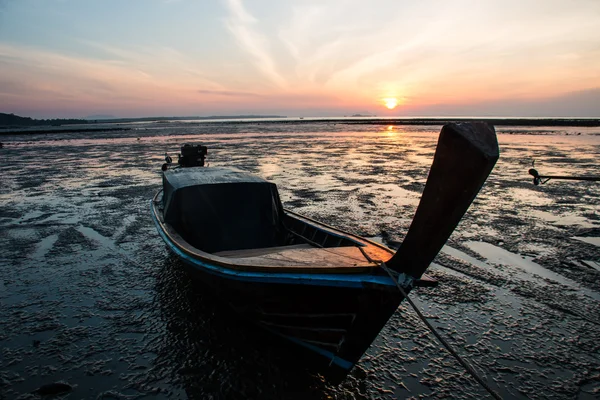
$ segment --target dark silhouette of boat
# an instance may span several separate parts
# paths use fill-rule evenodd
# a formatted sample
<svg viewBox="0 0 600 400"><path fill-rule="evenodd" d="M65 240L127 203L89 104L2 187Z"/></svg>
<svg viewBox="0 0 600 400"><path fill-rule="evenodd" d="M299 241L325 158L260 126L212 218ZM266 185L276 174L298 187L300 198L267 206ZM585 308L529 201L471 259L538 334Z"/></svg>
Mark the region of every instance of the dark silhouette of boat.
<svg viewBox="0 0 600 400"><path fill-rule="evenodd" d="M431 285L434 281L423 274L453 231L484 183L500 154L494 128L484 123L445 124L440 135L432 167L418 208L410 228L397 252L375 242L335 228L283 208L275 184L244 172L225 168L203 167L207 151L205 146L183 146L177 167L163 164L163 187L152 200L152 216L161 236L168 246L185 264L194 276L206 283L238 313L270 331L308 349L328 365L324 373L334 380L344 377L368 348L404 298L399 286L407 293L416 286Z"/></svg>

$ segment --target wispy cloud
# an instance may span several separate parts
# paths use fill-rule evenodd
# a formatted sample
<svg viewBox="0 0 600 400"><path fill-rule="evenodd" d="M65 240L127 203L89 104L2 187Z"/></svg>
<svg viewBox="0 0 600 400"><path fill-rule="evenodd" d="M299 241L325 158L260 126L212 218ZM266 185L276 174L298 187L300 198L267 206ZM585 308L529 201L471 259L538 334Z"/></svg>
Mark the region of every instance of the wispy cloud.
<svg viewBox="0 0 600 400"><path fill-rule="evenodd" d="M48 94L62 98L80 95L84 98L100 95L105 96L121 92L126 93L128 89L145 86L152 81L135 71L125 67L119 63L101 62L80 57L74 57L32 48L17 48L7 45L0 44L0 72L4 76L18 82L24 82L23 88L28 89L21 94L27 96L44 95Z"/></svg>
<svg viewBox="0 0 600 400"><path fill-rule="evenodd" d="M198 93L210 95L222 96L243 97L260 97L261 95L256 93L239 91L214 90L199 89Z"/></svg>
<svg viewBox="0 0 600 400"><path fill-rule="evenodd" d="M49 105L75 111L85 107L91 111L99 109L109 109L122 111L146 108L168 107L175 108L173 104L184 104L192 108L201 101L200 96L183 83L169 81L168 76L152 76L124 62L111 60L100 60L66 55L33 48L14 47L0 43L0 75L5 81L21 82L21 85L10 85L0 91L0 104L5 103L22 109L47 108ZM196 85L205 82L199 80Z"/></svg>
<svg viewBox="0 0 600 400"><path fill-rule="evenodd" d="M252 56L255 66L273 83L280 87L284 87L287 85L286 81L277 70L275 59L269 52L269 43L265 36L259 33L256 29L258 20L246 10L241 0L226 0L226 4L229 12L229 16L226 21L226 26L235 38L239 46L246 52Z"/></svg>
<svg viewBox="0 0 600 400"><path fill-rule="evenodd" d="M208 74L202 67L198 66L197 62L187 55L176 49L171 47L139 46L134 50L128 48L87 40L80 40L79 42L86 46L91 47L99 51L107 58L107 62L137 71L144 76L164 81L177 82L188 85L192 83L201 84L204 86L213 86L217 85L212 79L208 77Z"/></svg>

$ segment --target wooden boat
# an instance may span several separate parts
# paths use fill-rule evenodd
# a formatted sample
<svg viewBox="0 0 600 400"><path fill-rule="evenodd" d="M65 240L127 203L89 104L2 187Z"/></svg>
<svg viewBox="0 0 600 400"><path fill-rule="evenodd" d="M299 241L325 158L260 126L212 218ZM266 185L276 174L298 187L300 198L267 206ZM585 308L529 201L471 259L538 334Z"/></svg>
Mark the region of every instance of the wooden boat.
<svg viewBox="0 0 600 400"><path fill-rule="evenodd" d="M243 172L224 168L203 167L206 147L183 146L178 168L163 164L163 188L152 200L152 216L159 233L168 246L189 268L194 275L208 284L236 311L269 331L300 345L317 355L329 365L324 373L337 379L346 375L367 349L404 298L398 285L408 294L413 287L432 283L422 275L455 228L490 173L499 155L494 128L484 123L448 124L443 127L425 189L417 212L401 246L396 253L383 245L324 224L283 208L275 184Z"/></svg>

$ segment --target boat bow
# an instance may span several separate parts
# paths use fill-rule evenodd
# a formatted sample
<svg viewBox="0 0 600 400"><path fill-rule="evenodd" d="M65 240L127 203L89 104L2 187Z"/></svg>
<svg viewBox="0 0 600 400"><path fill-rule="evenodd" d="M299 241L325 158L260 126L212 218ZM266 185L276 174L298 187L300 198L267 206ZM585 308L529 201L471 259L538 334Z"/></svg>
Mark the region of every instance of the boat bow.
<svg viewBox="0 0 600 400"><path fill-rule="evenodd" d="M499 157L499 148L494 127L484 122L477 123L445 124L440 134L434 158L420 202L408 232L396 254L386 263L388 267L400 273L405 273L419 279L444 245L481 189Z"/></svg>

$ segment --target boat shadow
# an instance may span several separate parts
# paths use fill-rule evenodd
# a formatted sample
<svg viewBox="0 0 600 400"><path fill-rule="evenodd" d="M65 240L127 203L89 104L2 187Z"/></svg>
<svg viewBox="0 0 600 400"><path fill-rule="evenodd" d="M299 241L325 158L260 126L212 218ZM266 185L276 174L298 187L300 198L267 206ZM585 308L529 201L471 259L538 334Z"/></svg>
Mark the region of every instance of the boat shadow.
<svg viewBox="0 0 600 400"><path fill-rule="evenodd" d="M184 390L188 398L323 398L332 387L315 371L314 360L292 344L269 333L242 318L220 300L218 294L205 284L192 278L185 266L177 257L170 254L156 277L156 296L160 317L165 325L165 337L161 338L154 366L164 371L158 375L165 376L168 384Z"/></svg>

